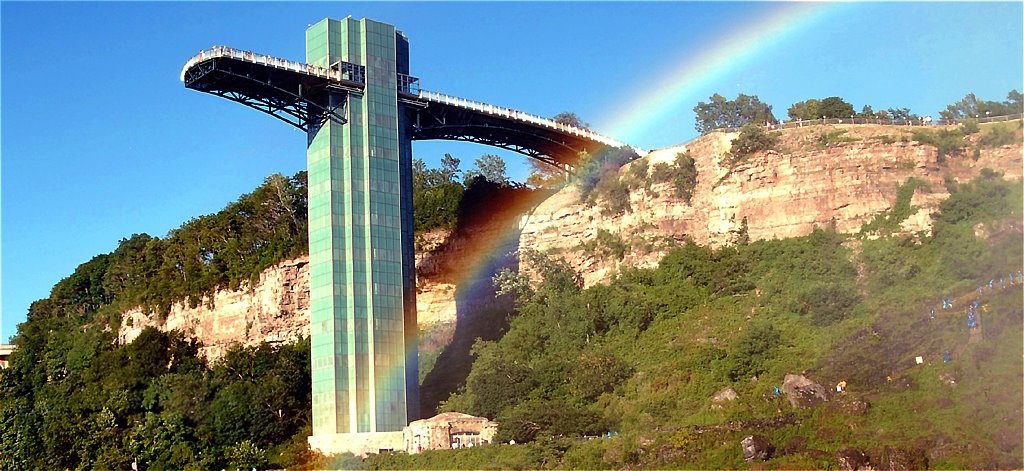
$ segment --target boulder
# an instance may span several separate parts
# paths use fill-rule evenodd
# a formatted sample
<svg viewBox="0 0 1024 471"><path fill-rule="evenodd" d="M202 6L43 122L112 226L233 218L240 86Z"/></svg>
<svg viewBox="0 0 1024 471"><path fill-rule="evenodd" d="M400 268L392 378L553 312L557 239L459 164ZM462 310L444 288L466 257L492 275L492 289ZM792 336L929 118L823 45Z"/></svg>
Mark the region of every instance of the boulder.
<svg viewBox="0 0 1024 471"><path fill-rule="evenodd" d="M886 446L876 458L871 460L877 465L875 469L886 471L910 471L927 469L928 465L928 460L923 451L915 449L908 450Z"/></svg>
<svg viewBox="0 0 1024 471"><path fill-rule="evenodd" d="M836 457L840 470L847 471L866 471L875 469L870 466L870 459L866 454L858 450L852 449L842 449L837 452Z"/></svg>
<svg viewBox="0 0 1024 471"><path fill-rule="evenodd" d="M734 400L738 399L738 395L733 388L728 387L715 393L712 397L712 409L719 409L723 407L722 403L734 401Z"/></svg>
<svg viewBox="0 0 1024 471"><path fill-rule="evenodd" d="M773 449L769 441L764 436L758 435L751 435L741 440L741 447L745 461L764 461L769 458Z"/></svg>
<svg viewBox="0 0 1024 471"><path fill-rule="evenodd" d="M782 390L793 407L810 407L828 401L828 392L826 388L821 385L810 380L802 375L787 374L785 378Z"/></svg>

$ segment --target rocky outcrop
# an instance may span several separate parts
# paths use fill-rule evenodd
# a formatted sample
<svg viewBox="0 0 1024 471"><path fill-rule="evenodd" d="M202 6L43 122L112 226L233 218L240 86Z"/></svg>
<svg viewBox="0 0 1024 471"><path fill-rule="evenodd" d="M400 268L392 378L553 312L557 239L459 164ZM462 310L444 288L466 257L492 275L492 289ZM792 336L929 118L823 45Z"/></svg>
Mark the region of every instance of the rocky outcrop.
<svg viewBox="0 0 1024 471"><path fill-rule="evenodd" d="M810 407L828 401L828 393L824 386L814 382L802 375L786 374L782 388L782 391L787 397L793 407Z"/></svg>
<svg viewBox="0 0 1024 471"><path fill-rule="evenodd" d="M773 449L766 437L757 434L748 436L741 440L741 448L745 461L764 461L769 458Z"/></svg>
<svg viewBox="0 0 1024 471"><path fill-rule="evenodd" d="M715 393L712 397L712 409L721 409L724 403L730 402L735 400L739 397L734 388L728 387Z"/></svg>
<svg viewBox="0 0 1024 471"><path fill-rule="evenodd" d="M940 166L935 147L913 142L906 127L894 126L860 125L856 126L814 126L784 131L777 151L760 152L733 166L728 153L736 133L712 133L685 145L658 150L621 168L618 176L625 179L635 165L652 169L657 163L672 163L678 153L690 152L699 177L689 204L674 195L670 183L654 183L634 188L629 194L630 212L604 216L600 204L581 204L578 189L570 186L551 197L522 218L520 247L556 253L581 273L587 286L604 281L621 265L648 267L656 265L669 245L663 241L681 241L688 236L698 243L719 246L735 242L745 221L750 240L783 238L807 235L816 227L835 227L839 232L854 233L880 212L893 208L897 187L912 177L926 183L915 191L910 204L915 210L900 226L905 233L930 230L931 214L948 195L943 182L946 177L962 181L976 177L984 167L1004 172L1007 178L1020 179L1022 172L1021 145L981 149L978 160L965 156L950 158ZM597 238L598 228L609 232L631 247L620 261L585 248ZM820 134L845 129L848 142L820 145Z"/></svg>
<svg viewBox="0 0 1024 471"><path fill-rule="evenodd" d="M867 455L860 451L855 449L842 449L837 452L836 457L840 470L847 471L867 471L872 470L870 459Z"/></svg>
<svg viewBox="0 0 1024 471"><path fill-rule="evenodd" d="M146 327L152 326L165 331L177 330L202 341L201 355L209 359L219 358L231 345L238 344L253 346L265 341L271 343L290 342L309 335L309 290L308 257L303 257L282 262L264 271L258 282L251 287L245 286L238 290L218 290L206 297L194 308L185 301L173 304L165 319L137 308L124 312L118 338L121 343L131 342Z"/></svg>
<svg viewBox="0 0 1024 471"><path fill-rule="evenodd" d="M217 360L233 345L255 346L262 342L275 343L289 343L309 335L309 279L308 256L284 261L264 271L257 282L250 286L244 283L238 290L222 289L204 297L198 305L192 306L184 301L173 304L166 318L135 308L123 313L118 338L120 343L128 343L135 339L144 328L151 326L165 331L176 330L202 341L201 355L209 360ZM423 329L432 334L431 342L450 343L456 317L455 284L425 281L420 284L417 296L418 321ZM437 332L449 332L438 337Z"/></svg>
<svg viewBox="0 0 1024 471"><path fill-rule="evenodd" d="M681 146L659 150L620 169L619 176L626 176L634 166L673 163L677 153L690 152L699 175L690 203L675 197L669 183L654 183L634 189L629 196L630 212L603 216L600 205L581 204L577 188L570 186L537 203L533 198L547 195L538 194L505 204L487 206L488 212L504 212L499 216L489 214L454 235L441 231L417 239L418 318L426 347L437 349L451 342L458 320L468 313L486 307L490 277L496 268L516 264L514 257L494 257L527 248L556 253L582 274L586 285L603 282L622 265L654 267L670 246L689 237L698 243L719 246L736 241L744 220L750 240L804 236L816 227L833 226L841 232L856 232L877 213L890 209L896 200L896 187L913 177L927 183L916 190L910 203L915 210L900 226L904 232L928 231L931 223L930 215L947 196L943 179L970 180L986 167L1002 172L1009 178L1021 179L1022 170L1021 144L981 150L977 160L964 156L948 159L943 166L938 163L935 147L913 143L905 127L863 125L840 127L811 126L784 131L777 151L761 152L733 166L728 152L735 133L713 133ZM145 326L180 330L202 341L206 358L216 359L233 344L255 345L261 342L288 342L308 335L309 292L308 258L282 262L264 272L257 283L233 291L219 290L204 298L196 308L180 302L172 306L166 319L134 309L124 313L118 336L121 342L131 342ZM598 228L608 232L629 246L621 260L605 256L585 247L597 238ZM821 145L820 134L846 128L848 141ZM523 214L517 227L507 228L504 220Z"/></svg>

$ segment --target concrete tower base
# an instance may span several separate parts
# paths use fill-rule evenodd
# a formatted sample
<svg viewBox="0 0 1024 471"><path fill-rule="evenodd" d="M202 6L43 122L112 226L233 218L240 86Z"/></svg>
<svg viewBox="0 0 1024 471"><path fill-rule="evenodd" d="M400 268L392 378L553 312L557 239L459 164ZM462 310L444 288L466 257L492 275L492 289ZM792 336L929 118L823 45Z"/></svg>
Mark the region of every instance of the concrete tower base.
<svg viewBox="0 0 1024 471"><path fill-rule="evenodd" d="M347 452L364 458L368 454L384 451L405 451L403 432L398 430L393 432L349 433L314 435L308 437L308 443L312 449L326 455L342 454Z"/></svg>

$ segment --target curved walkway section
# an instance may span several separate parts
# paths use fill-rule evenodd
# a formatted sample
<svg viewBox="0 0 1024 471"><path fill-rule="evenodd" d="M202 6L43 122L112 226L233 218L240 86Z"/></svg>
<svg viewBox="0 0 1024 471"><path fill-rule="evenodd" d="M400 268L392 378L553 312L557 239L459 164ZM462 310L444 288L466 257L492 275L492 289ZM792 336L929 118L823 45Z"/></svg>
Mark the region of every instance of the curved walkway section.
<svg viewBox="0 0 1024 471"><path fill-rule="evenodd" d="M236 49L224 46L214 46L210 49L201 51L186 62L181 72L180 78L182 82L186 82L187 72L199 63L218 58L229 58L288 71L310 75L331 80L365 83L365 69L360 65L342 62L338 68L326 68Z"/></svg>
<svg viewBox="0 0 1024 471"><path fill-rule="evenodd" d="M568 125L549 119L512 109L452 96L437 92L422 90L419 93L419 98L428 102L438 103L460 107L498 117L515 120L520 122L533 124L590 140L612 147L620 147L628 145L620 141L593 132L589 130ZM632 147L640 153L647 153L640 149Z"/></svg>

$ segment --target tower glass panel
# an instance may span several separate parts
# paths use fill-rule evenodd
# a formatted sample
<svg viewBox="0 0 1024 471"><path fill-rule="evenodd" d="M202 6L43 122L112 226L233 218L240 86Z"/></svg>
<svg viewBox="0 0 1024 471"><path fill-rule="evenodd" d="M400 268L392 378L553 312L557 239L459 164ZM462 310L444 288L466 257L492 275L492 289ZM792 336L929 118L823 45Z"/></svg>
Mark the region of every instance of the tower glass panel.
<svg viewBox="0 0 1024 471"><path fill-rule="evenodd" d="M393 26L369 20L348 18L343 20L326 19L306 29L307 63L329 68L341 61L364 65L367 78L363 92L328 91L322 100L332 105L344 100L347 123L331 121L310 132L308 139L309 217L313 418L313 435L398 431L418 415L415 335L416 329L411 221L411 147L409 129L398 97L396 72L408 73L408 42Z"/></svg>

